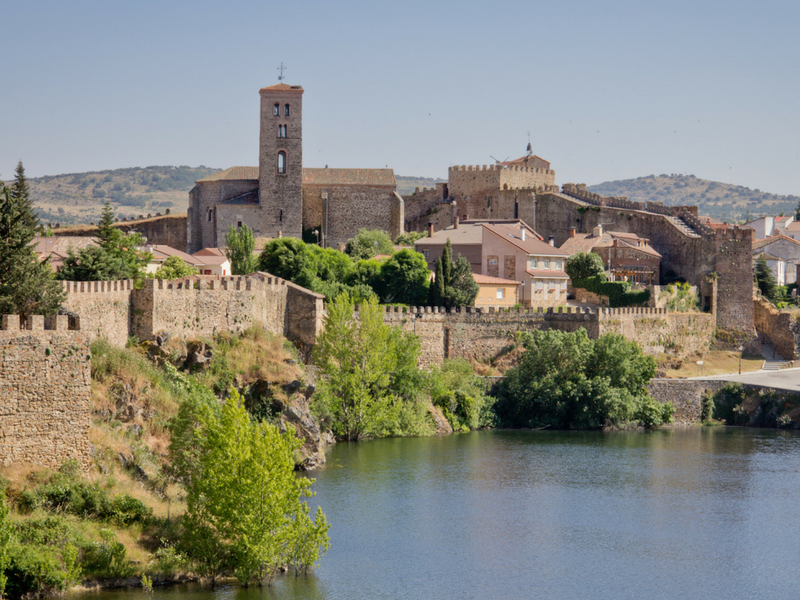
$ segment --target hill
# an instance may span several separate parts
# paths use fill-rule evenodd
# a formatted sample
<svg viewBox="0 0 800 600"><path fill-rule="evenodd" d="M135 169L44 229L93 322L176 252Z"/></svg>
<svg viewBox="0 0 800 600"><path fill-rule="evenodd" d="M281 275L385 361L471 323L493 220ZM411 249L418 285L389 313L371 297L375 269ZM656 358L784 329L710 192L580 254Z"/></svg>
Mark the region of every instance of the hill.
<svg viewBox="0 0 800 600"><path fill-rule="evenodd" d="M651 175L634 179L611 181L589 186L590 191L607 196L627 196L630 201L662 201L666 206L685 205L698 205L700 214L707 215L727 222L742 221L760 216L786 214L794 212L800 201L800 196L771 194L757 189L753 190L747 187L700 179L692 175L662 174L657 176Z"/></svg>
<svg viewBox="0 0 800 600"><path fill-rule="evenodd" d="M436 183L447 183L446 179L395 175L395 179L397 184L397 192L402 196L409 195L413 193L417 187L421 188L426 187L431 188L435 187Z"/></svg>
<svg viewBox="0 0 800 600"><path fill-rule="evenodd" d="M215 168L179 166L150 166L39 177L29 179L32 197L41 222L66 225L95 222L99 219L102 205L106 200L110 201L119 217L129 217L164 211L169 208L172 212L185 212L188 206L188 192L197 180L219 171Z"/></svg>

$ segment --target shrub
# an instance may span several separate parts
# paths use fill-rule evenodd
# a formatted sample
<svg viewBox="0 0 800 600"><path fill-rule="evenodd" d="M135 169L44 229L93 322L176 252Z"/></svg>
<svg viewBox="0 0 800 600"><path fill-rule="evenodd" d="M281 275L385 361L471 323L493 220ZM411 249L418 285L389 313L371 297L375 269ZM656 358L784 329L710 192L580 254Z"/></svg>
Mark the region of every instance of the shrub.
<svg viewBox="0 0 800 600"><path fill-rule="evenodd" d="M105 578L122 578L129 577L133 572L132 566L126 558L126 550L124 545L118 541L115 533L107 528L100 531L102 541L89 543L83 549L82 567L85 574Z"/></svg>

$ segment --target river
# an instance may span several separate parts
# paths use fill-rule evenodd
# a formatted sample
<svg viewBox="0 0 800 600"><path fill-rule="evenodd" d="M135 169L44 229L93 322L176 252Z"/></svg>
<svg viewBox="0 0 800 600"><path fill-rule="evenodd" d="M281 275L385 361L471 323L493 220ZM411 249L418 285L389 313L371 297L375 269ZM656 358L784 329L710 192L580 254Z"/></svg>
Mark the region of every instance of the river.
<svg viewBox="0 0 800 600"><path fill-rule="evenodd" d="M714 599L795 598L800 595L800 540L797 510L800 499L800 433L750 429L696 428L643 432L488 431L434 438L376 440L368 443L339 444L330 452L327 466L316 473L314 504L321 504L331 525L331 548L312 577L281 577L271 588L244 590L231 585L212 590L188 587L156 589L154 600L389 599L666 599L695 598ZM144 599L143 592L101 592L102 600Z"/></svg>

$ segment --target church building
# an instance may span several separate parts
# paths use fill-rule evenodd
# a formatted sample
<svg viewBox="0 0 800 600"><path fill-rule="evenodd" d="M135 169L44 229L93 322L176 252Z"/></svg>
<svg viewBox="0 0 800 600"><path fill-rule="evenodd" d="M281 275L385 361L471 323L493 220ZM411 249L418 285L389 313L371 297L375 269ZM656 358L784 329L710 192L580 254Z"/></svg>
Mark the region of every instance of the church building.
<svg viewBox="0 0 800 600"><path fill-rule="evenodd" d="M231 226L238 228L245 224L252 229L256 237L289 237L302 238L304 233L325 247L335 247L353 237L360 228L387 230L393 239L404 231L404 201L397 193L393 169L304 168L302 137L302 87L280 83L260 89L260 142L258 167L235 166L197 181L191 192L187 222L187 243L190 254L206 247L221 247Z"/></svg>

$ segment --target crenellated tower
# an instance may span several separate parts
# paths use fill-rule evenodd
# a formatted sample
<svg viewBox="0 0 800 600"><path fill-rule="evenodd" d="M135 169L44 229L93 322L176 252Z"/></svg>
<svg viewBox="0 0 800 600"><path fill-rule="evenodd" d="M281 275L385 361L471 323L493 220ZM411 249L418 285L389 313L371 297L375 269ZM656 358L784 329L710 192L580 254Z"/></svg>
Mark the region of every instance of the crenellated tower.
<svg viewBox="0 0 800 600"><path fill-rule="evenodd" d="M288 236L302 238L302 183L303 179L302 136L302 87L280 83L261 89L259 173L259 199L261 207L261 220L260 235L269 237Z"/></svg>

